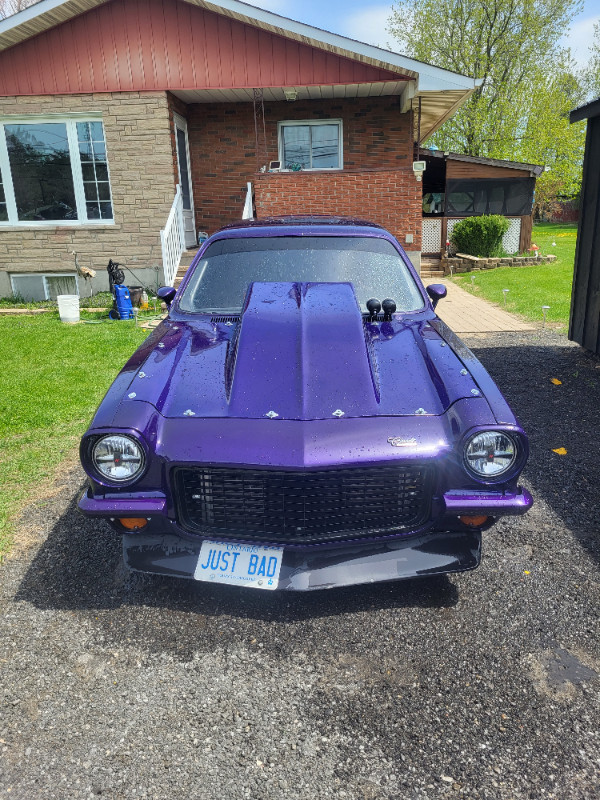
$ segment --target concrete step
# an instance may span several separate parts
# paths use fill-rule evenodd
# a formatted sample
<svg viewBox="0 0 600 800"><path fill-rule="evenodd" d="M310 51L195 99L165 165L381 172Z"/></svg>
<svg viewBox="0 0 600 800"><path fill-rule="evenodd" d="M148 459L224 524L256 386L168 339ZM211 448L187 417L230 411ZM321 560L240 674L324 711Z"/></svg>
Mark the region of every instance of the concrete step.
<svg viewBox="0 0 600 800"><path fill-rule="evenodd" d="M437 271L425 269L425 270L421 269L420 275L422 279L425 278L431 279L433 278L442 280L445 276L442 270Z"/></svg>
<svg viewBox="0 0 600 800"><path fill-rule="evenodd" d="M180 263L180 267L185 266L186 268L191 265L192 261L196 254L197 249L190 250L184 251L181 257Z"/></svg>

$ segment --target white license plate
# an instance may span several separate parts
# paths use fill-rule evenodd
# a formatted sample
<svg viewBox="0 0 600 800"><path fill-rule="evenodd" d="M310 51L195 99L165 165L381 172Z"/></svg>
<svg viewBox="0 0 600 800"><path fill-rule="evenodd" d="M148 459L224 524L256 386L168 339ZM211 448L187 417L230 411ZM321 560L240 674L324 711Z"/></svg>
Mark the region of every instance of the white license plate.
<svg viewBox="0 0 600 800"><path fill-rule="evenodd" d="M277 588L284 548L255 546L250 544L237 544L203 540L194 576L196 580L218 583L231 584L253 588L272 590Z"/></svg>

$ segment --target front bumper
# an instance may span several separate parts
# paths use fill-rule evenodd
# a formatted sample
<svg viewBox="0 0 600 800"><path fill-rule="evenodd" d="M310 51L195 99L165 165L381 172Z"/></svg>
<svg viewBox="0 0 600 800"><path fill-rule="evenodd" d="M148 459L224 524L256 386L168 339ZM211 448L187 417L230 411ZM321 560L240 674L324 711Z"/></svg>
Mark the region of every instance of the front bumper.
<svg viewBox="0 0 600 800"><path fill-rule="evenodd" d="M306 591L435 575L474 569L479 565L481 554L481 533L477 531L427 533L404 537L398 540L339 547L316 547L309 550L285 549L279 579L278 590L291 591ZM201 548L202 540L194 541L171 535L134 534L123 536L124 560L128 567L137 571L184 578L193 578Z"/></svg>
<svg viewBox="0 0 600 800"><path fill-rule="evenodd" d="M467 529L456 519L461 515L488 515L492 518L507 515L521 515L528 511L534 501L526 490L520 487L514 493L486 491L449 491L438 500L435 529L376 541L361 540L355 543L285 548L279 580L278 590L301 591L397 580L422 576L465 571L478 567L481 555L481 530ZM87 516L108 519L117 530L119 517L145 517L150 521L145 532L123 534L124 562L133 570L162 575L193 579L203 539L180 530L174 518L168 514L167 503L165 496L91 497L86 490L79 501L79 510ZM227 539L211 532L210 539Z"/></svg>

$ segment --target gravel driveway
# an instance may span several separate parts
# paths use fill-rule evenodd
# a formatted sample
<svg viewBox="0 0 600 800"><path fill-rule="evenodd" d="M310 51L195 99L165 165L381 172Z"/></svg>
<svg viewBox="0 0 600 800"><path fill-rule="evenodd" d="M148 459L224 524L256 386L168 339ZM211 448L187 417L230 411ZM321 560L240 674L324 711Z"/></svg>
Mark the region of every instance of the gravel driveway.
<svg viewBox="0 0 600 800"><path fill-rule="evenodd" d="M435 798L574 799L600 797L600 710L598 462L600 447L600 361L548 330L466 338L505 391L532 438L532 454L525 480L537 503L525 519L505 519L485 535L484 560L479 570L462 576L296 595L263 593L124 574L118 542L109 529L81 518L73 508L82 474L77 468L23 517L36 545L0 568L0 796L21 800L105 797L202 800L345 798L361 800ZM567 456L551 452L565 446Z"/></svg>

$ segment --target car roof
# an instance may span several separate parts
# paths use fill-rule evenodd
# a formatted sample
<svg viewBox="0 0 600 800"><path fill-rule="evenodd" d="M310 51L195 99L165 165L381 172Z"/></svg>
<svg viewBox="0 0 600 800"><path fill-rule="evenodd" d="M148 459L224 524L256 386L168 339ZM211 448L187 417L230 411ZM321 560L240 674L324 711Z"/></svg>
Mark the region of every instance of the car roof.
<svg viewBox="0 0 600 800"><path fill-rule="evenodd" d="M383 227L374 222L358 218L330 215L311 214L313 215L287 215L273 216L252 220L243 220L225 225L220 230L275 227L280 226L307 226L311 227L320 226L340 226L365 227L385 231Z"/></svg>

